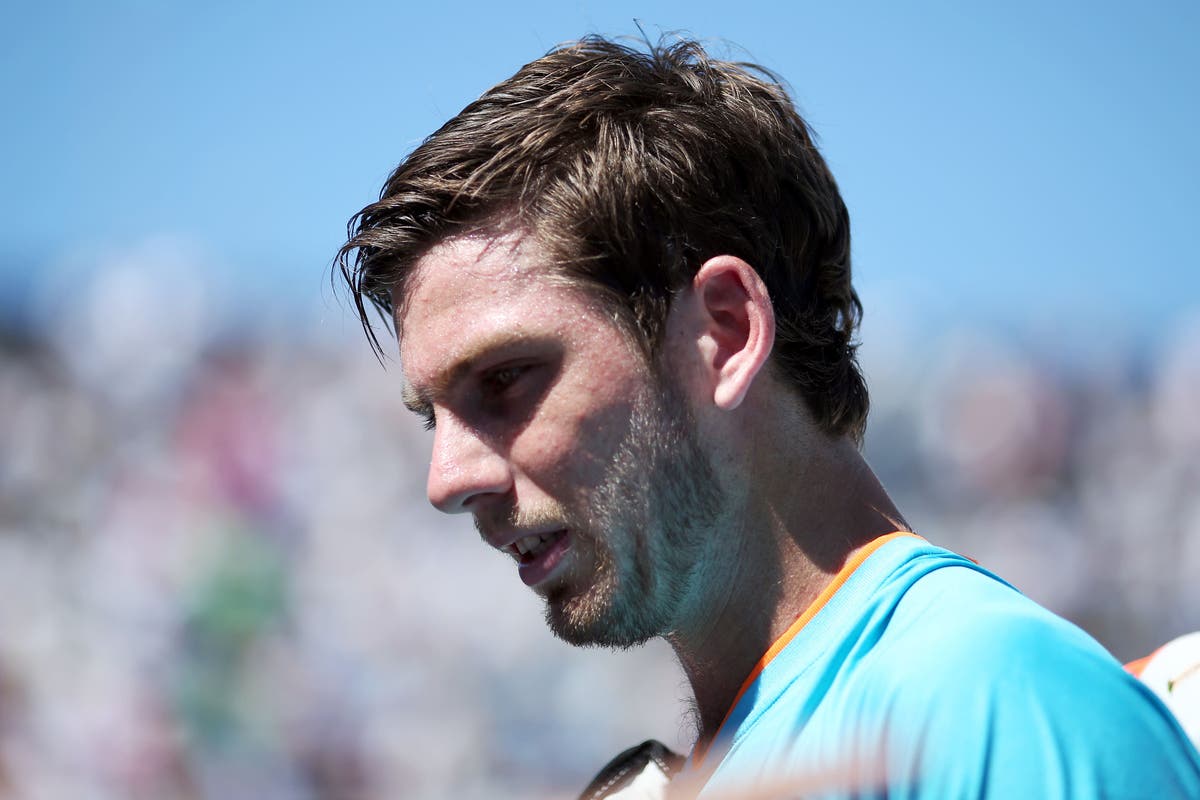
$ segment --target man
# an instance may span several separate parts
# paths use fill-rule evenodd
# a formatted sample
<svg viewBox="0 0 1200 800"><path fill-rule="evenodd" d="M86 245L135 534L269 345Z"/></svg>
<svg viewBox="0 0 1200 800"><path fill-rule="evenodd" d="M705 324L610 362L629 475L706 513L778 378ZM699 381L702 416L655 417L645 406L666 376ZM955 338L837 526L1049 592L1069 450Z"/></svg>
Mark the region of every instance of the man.
<svg viewBox="0 0 1200 800"><path fill-rule="evenodd" d="M369 304L391 316L400 345L406 404L435 429L427 492L439 510L471 514L485 542L515 558L519 577L545 599L549 627L569 643L625 647L663 636L672 644L695 694L699 739L676 785L709 798L765 787L920 797L1200 797L1200 760L1168 713L1094 641L974 564L913 534L858 451L869 405L852 338L862 309L851 283L849 220L837 186L784 90L763 70L713 60L695 43L683 41L642 52L592 37L549 53L486 93L421 144L390 176L378 200L356 215L339 260L374 346Z"/></svg>

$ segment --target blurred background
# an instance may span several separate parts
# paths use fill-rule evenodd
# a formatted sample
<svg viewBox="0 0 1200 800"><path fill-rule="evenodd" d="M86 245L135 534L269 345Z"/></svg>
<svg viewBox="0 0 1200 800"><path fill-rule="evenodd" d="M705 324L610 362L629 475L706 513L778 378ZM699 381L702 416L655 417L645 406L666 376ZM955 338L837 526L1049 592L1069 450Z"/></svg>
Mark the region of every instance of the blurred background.
<svg viewBox="0 0 1200 800"><path fill-rule="evenodd" d="M731 58L754 60L782 74L818 135L855 220L855 277L866 308L862 353L874 400L866 451L910 521L929 539L964 552L1089 631L1124 661L1200 624L1200 265L1200 147L1200 7L1193 2L1006 4L599 2L497 4L116 1L6 4L0 48L0 588L0 796L27 798L543 798L572 796L612 754L651 735L686 750L683 680L661 645L619 654L561 646L542 628L540 603L519 583L507 558L486 551L465 519L438 517L422 496L429 438L400 406L398 365L374 361L345 297L329 285L329 264L350 215L374 198L390 169L423 137L485 89L557 43L586 33L689 32Z"/></svg>

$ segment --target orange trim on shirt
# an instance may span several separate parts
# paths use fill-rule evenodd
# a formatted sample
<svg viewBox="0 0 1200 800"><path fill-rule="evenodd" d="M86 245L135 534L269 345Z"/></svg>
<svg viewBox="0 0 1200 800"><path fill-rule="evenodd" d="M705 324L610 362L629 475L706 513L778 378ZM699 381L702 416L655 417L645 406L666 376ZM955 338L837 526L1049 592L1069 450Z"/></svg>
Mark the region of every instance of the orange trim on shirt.
<svg viewBox="0 0 1200 800"><path fill-rule="evenodd" d="M1124 665L1125 670L1135 677L1140 678L1149 662L1162 650L1162 646L1152 653L1148 655L1130 662Z"/></svg>
<svg viewBox="0 0 1200 800"><path fill-rule="evenodd" d="M741 686L717 730L718 734L746 692L765 668L794 638L807 623L822 609L853 573L868 557L885 544L898 538L910 536L920 538L916 533L898 531L878 537L855 551L831 581L780 637L776 640L759 660ZM710 745L717 738L715 734L709 744L702 748L697 746L692 755L694 765L698 767L702 764Z"/></svg>

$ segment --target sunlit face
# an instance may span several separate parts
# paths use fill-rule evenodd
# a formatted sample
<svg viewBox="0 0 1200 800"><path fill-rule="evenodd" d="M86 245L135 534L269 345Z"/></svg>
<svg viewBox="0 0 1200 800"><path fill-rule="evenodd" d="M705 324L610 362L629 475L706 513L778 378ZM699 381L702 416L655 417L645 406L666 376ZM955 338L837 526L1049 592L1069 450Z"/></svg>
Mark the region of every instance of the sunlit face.
<svg viewBox="0 0 1200 800"><path fill-rule="evenodd" d="M697 578L702 550L721 506L721 495L682 399L654 376L636 346L586 293L548 280L539 247L514 235L452 239L435 246L417 264L398 323L408 405L436 426L427 489L432 504L449 513L470 511L484 540L516 559L520 577L547 600L547 620L556 634L570 642L626 646L672 630Z"/></svg>

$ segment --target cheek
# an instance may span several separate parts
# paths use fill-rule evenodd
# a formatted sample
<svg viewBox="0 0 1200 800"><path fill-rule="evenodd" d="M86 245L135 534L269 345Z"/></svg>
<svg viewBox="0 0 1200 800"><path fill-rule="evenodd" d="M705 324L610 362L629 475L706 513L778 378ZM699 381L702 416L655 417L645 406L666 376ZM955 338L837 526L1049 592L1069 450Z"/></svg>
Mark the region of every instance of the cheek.
<svg viewBox="0 0 1200 800"><path fill-rule="evenodd" d="M647 390L648 378L631 347L607 322L598 320L585 326L598 333L593 338L569 348L559 379L544 399L532 421L512 443L513 462L545 493L556 500L586 502L592 493L611 473L613 459L628 436L634 399Z"/></svg>
<svg viewBox="0 0 1200 800"><path fill-rule="evenodd" d="M609 398L607 402L574 411L544 407L533 425L529 426L513 444L512 457L529 479L545 493L558 500L585 499L593 488L601 484L610 472L613 459L627 435L632 406L628 399Z"/></svg>

